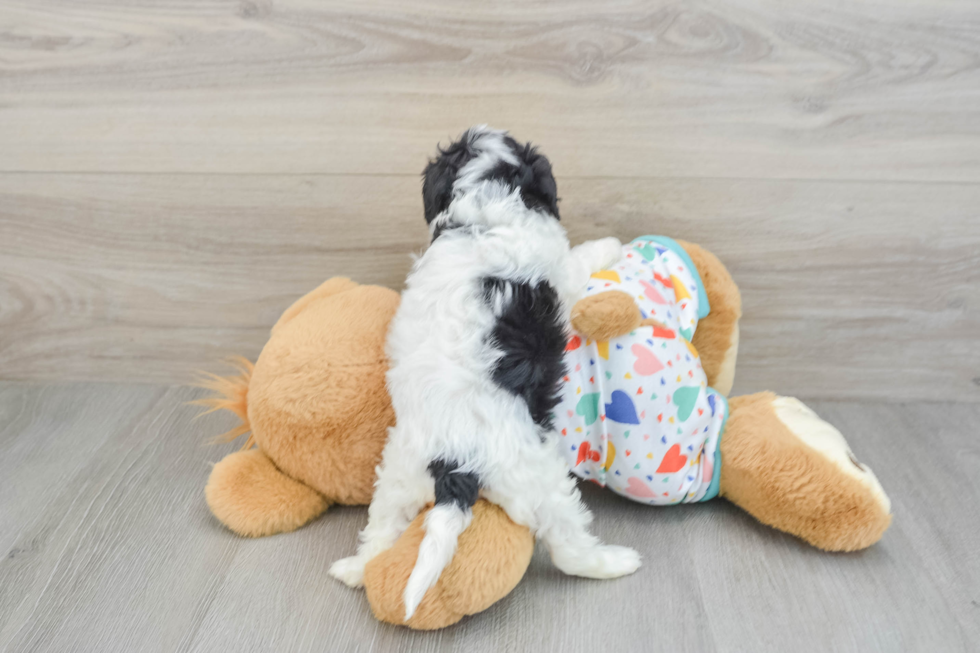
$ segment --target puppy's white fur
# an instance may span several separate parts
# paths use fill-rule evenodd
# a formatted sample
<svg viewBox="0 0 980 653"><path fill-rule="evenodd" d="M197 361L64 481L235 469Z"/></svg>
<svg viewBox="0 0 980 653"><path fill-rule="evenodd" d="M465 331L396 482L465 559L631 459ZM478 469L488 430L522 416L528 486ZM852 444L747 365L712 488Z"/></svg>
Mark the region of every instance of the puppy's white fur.
<svg viewBox="0 0 980 653"><path fill-rule="evenodd" d="M424 524L426 535L421 543L416 563L404 591L404 601L406 609L406 620L410 618L428 589L436 583L442 571L451 560L456 550L459 536L472 521L472 511L468 509L464 511L454 504L437 505L427 514Z"/></svg>
<svg viewBox="0 0 980 653"><path fill-rule="evenodd" d="M587 530L592 516L585 508L553 434L545 434L532 419L525 401L495 384L490 376L499 354L488 341L502 304L488 305L481 291L483 278L495 277L530 283L548 282L563 300L565 316L593 273L619 259L620 243L612 238L589 242L571 250L564 230L555 217L527 208L517 192L498 182L476 180L499 160L514 156L503 142L503 132L487 130L477 143L482 152L459 171L454 202L431 225L433 230L450 215L453 224L467 227L443 232L415 264L389 332L387 348L391 363L387 380L398 423L389 432L366 527L356 556L335 562L330 573L350 586L362 585L364 564L393 544L426 503L434 501L433 479L426 468L433 459L457 461L461 472L476 473L485 498L501 506L514 522L527 526L549 548L554 564L568 574L608 579L634 572L640 565L640 556L630 548L604 545ZM407 620L455 552L456 539L470 522L470 510L447 504L436 507L426 520L426 537L405 594Z"/></svg>

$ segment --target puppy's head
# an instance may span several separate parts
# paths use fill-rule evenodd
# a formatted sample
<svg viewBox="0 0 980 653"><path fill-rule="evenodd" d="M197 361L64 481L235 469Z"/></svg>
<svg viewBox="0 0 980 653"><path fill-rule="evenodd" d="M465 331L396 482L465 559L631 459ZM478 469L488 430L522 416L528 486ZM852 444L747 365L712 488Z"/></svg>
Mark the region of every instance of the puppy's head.
<svg viewBox="0 0 980 653"><path fill-rule="evenodd" d="M429 162L423 173L423 200L426 223L431 224L434 219L448 209L453 199L492 183L502 186L510 192L518 191L523 202L529 209L541 211L559 219L557 189L549 160L529 144L520 144L506 132L483 126L470 128L446 148L440 147L438 156Z"/></svg>

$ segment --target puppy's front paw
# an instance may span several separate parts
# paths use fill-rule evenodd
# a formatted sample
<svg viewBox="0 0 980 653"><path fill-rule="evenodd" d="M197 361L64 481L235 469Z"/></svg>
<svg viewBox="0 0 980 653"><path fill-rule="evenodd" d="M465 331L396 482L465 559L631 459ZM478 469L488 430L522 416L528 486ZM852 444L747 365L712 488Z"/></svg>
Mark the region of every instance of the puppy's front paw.
<svg viewBox="0 0 980 653"><path fill-rule="evenodd" d="M641 565L641 558L638 552L631 548L613 545L600 545L569 557L563 556L554 558L555 565L568 574L597 579L608 579L620 577L635 572Z"/></svg>
<svg viewBox="0 0 980 653"><path fill-rule="evenodd" d="M612 545L603 545L597 553L594 568L596 572L595 578L616 578L634 573L641 565L641 555L635 550L628 547Z"/></svg>
<svg viewBox="0 0 980 653"><path fill-rule="evenodd" d="M344 583L350 587L354 588L363 587L364 570L367 560L357 555L341 559L333 563L329 570L330 575Z"/></svg>
<svg viewBox="0 0 980 653"><path fill-rule="evenodd" d="M607 237L595 241L597 252L597 261L598 269L605 269L611 266L623 257L622 244L616 237Z"/></svg>

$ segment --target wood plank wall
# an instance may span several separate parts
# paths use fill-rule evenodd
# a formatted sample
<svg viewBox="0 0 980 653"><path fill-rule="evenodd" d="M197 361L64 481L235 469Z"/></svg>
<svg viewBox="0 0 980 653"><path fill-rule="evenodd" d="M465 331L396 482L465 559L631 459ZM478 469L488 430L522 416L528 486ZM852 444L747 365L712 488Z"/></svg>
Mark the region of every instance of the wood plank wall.
<svg viewBox="0 0 980 653"><path fill-rule="evenodd" d="M180 383L230 352L255 357L276 317L293 299L333 274L399 288L414 253L426 243L417 176L434 147L471 124L486 122L538 143L553 162L571 239L662 233L703 243L727 262L743 292L745 313L736 390L770 389L810 397L980 401L980 5L971 0L889 2L802 0L496 2L144 0L140 1L0 0L0 379L69 379Z"/></svg>

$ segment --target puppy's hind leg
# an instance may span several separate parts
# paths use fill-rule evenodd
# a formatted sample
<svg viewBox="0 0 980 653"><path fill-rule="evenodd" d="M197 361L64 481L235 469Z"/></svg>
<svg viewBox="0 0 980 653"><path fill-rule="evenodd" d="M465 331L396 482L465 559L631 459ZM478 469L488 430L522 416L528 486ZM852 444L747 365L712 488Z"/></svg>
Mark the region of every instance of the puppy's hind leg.
<svg viewBox="0 0 980 653"><path fill-rule="evenodd" d="M392 547L425 505L433 499L433 483L424 463L408 460L403 454L391 455L386 451L385 460L379 468L375 491L369 509L368 523L360 535L361 542L354 556L338 560L330 567L329 574L351 587L359 587L363 585L364 566L374 557ZM390 460L397 460L396 464L385 464Z"/></svg>
<svg viewBox="0 0 980 653"><path fill-rule="evenodd" d="M569 475L566 463L553 452L547 452L551 454L534 462L526 459L511 468L502 483L486 494L488 499L500 505L516 523L528 525L548 548L554 564L566 574L599 579L615 578L633 573L642 564L639 553L628 547L604 544L587 530L593 516L584 505L574 480Z"/></svg>

